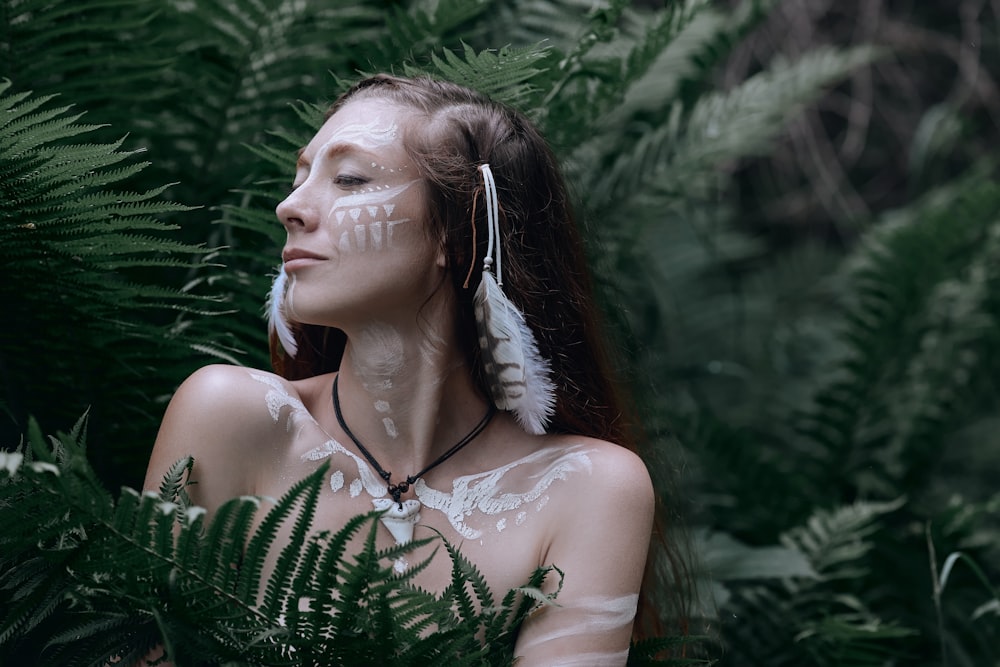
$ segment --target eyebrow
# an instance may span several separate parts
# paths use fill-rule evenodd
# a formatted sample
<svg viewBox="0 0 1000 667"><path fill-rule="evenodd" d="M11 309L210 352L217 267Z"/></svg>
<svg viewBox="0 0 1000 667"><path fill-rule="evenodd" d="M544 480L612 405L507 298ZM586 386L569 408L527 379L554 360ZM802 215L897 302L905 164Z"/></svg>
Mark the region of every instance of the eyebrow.
<svg viewBox="0 0 1000 667"><path fill-rule="evenodd" d="M376 154L363 148L357 144L341 141L339 141L331 145L325 144L319 149L327 159L335 157L342 154L348 154L352 153L376 156ZM303 147L297 150L297 154L296 169L305 166L311 164L302 158L307 147Z"/></svg>

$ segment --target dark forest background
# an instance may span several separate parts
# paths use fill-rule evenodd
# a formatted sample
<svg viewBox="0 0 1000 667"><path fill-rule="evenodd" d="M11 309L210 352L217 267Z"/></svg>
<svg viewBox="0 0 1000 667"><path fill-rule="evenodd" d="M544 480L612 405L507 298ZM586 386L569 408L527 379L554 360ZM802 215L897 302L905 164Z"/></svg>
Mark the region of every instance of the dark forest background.
<svg viewBox="0 0 1000 667"><path fill-rule="evenodd" d="M758 0L609 3L578 0L446 0L354 2L307 0L0 0L0 410L0 446L13 451L35 418L45 432L67 431L86 412L89 461L108 488L139 487L161 414L179 381L207 362L268 367L262 308L284 233L272 215L316 112L360 72L432 73L480 88L529 112L553 144L575 191L603 304L650 436L650 464L668 506L685 515L697 562L701 614L724 665L988 665L1000 663L1000 198L996 157L1000 142L1000 0Z"/></svg>

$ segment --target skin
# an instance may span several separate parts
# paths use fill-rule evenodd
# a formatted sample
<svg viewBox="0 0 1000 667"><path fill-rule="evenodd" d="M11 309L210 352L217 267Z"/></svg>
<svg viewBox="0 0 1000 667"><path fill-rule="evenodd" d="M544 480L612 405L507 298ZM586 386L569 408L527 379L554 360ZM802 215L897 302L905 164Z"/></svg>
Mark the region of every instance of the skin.
<svg viewBox="0 0 1000 667"><path fill-rule="evenodd" d="M424 223L425 193L402 143L415 112L378 100L351 101L327 121L301 154L292 192L276 209L288 235L284 255L289 281L286 304L294 320L340 328L349 337L338 383L346 423L396 481L426 466L472 429L488 408L454 339L455 307L440 240L431 237ZM431 471L418 483L425 501L415 539L441 532L479 568L497 596L524 583L535 568L555 563L567 576L556 607L545 608L524 623L518 641L519 665L623 665L652 523L654 494L644 463L631 452L615 444L579 436L534 436L525 433L508 414L500 412L481 435L459 453ZM209 366L193 374L177 391L165 415L148 468L145 488L156 489L165 470L178 459L191 454L196 461L190 495L211 514L226 500L243 494L277 498L327 458L331 463L331 479L320 500L315 527L335 529L357 514L370 511L378 489L362 489L360 454L337 424L331 400L332 373L292 383L268 373L227 366ZM337 214L361 194L372 195L362 207L375 206L400 223L393 228L393 242L361 249L340 242L356 221ZM492 472L488 500L502 499L499 505L484 502L456 523L454 508L465 485ZM414 583L439 592L449 584L450 564L442 550ZM388 531L381 530L380 547L394 543ZM410 555L413 563L431 554L429 548ZM418 489L412 487L402 499L416 498Z"/></svg>

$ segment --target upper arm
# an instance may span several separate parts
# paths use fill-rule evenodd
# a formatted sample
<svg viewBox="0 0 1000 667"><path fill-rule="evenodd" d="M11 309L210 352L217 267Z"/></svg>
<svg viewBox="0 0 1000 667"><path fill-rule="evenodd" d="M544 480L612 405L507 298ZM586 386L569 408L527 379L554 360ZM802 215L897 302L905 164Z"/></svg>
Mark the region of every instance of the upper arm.
<svg viewBox="0 0 1000 667"><path fill-rule="evenodd" d="M603 448L593 459L592 474L578 477L559 501L553 537L545 560L564 572L563 586L555 600L556 606L543 607L523 624L517 642L518 665L583 665L604 666L625 664L652 529L654 496L648 472L639 458L624 448Z"/></svg>
<svg viewBox="0 0 1000 667"><path fill-rule="evenodd" d="M144 486L148 490L157 490L163 476L176 461L190 455L196 461L190 479L194 484L188 488L192 501L212 511L228 499L251 492L248 462L254 459L246 455L247 449L256 447L268 424L260 418L266 415L262 394L245 369L229 366L213 365L200 369L185 380L171 399L161 424L148 465Z"/></svg>

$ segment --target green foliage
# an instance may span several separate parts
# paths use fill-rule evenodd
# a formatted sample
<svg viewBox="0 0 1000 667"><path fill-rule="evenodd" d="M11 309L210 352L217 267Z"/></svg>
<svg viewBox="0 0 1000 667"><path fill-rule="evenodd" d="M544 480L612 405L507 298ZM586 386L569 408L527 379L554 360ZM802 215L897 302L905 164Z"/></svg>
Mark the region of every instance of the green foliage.
<svg viewBox="0 0 1000 667"><path fill-rule="evenodd" d="M463 45L462 57L446 48L441 57L434 53L430 54L434 70L429 72L415 67L404 67L406 76L421 76L434 75L478 90L496 99L513 105L524 99L533 89L527 82L546 71L529 65L545 58L547 54L545 48L529 48L515 49L504 47L495 53L488 50L478 53L468 45Z"/></svg>
<svg viewBox="0 0 1000 667"><path fill-rule="evenodd" d="M538 122L560 156L575 193L609 322L623 340L621 369L632 381L654 446L680 440L688 461L648 457L657 481L683 468L704 539L696 543L715 582L703 607L721 618L726 664L906 664L934 655L947 665L990 664L998 660L996 468L999 195L994 164L979 161L995 135L989 65L998 45L949 4L912 8L916 32L896 13L874 43L908 45L871 69L872 47L817 47L797 41L837 26L851 10L802 18L808 3L679 1L662 4L568 0L454 0L351 4L300 0L95 0L70 3L0 0L0 187L0 255L7 279L0 288L8 325L0 336L2 447L16 446L34 414L45 424L68 424L89 405L93 463L102 477L137 484L165 400L179 380L212 357L261 367L267 363L260 312L284 234L272 215L290 180L295 151L309 139L329 101L360 71L421 72L462 82L517 105ZM113 650L100 639L132 633L139 648L165 633L176 650L273 651L287 639L306 655L330 619L290 609L284 591L318 585L291 552L271 589L255 575L272 526L308 509L311 481L297 488L296 504L250 531L253 501L235 501L207 528L183 500L184 463L172 470L160 500L126 491L115 501L74 454L16 461L7 453L7 486L40 503L36 536L2 512L4 574L4 643L20 637L20 651L51 643L47 657L70 660L79 634L94 657ZM430 643L409 643L384 621L385 605L404 608L417 636L438 600L393 582L369 544L350 562L300 529L301 547L352 581L350 594L372 600L361 625L416 662L433 662ZM453 606L437 615L441 646L464 646L447 628L484 623L502 644L500 617L473 621L469 609L516 609L505 601L485 602L474 571L454 552ZM365 651L346 613L336 627L345 651ZM251 611L259 598L270 612L288 607L294 623L278 626ZM760 45L775 27L789 43L772 59ZM947 77L949 94L917 105L907 91L938 91ZM913 44L931 44L919 66L904 71ZM171 578L179 557L202 579ZM360 519L344 533L364 542L371 525ZM767 217L797 211L792 231ZM942 52L962 66L954 71L932 59ZM667 637L645 646L650 655L675 641ZM667 508L683 501L660 483ZM166 529L183 536L169 553ZM912 136L896 125L914 117ZM226 570L238 553L247 567ZM778 167L754 166L772 154ZM871 165L897 168L889 178Z"/></svg>
<svg viewBox="0 0 1000 667"><path fill-rule="evenodd" d="M164 185L140 192L120 188L150 164L134 159L139 150L122 150L123 138L111 143L85 142L98 126L79 123L82 113L71 113L69 105L55 106L54 96L12 92L10 81L0 83L0 264L10 278L0 285L0 297L8 323L0 334L0 366L3 370L3 388L0 397L5 445L17 443L9 426L24 422L29 412L54 421L69 422L99 398L106 402L94 410L103 419L122 420L147 410L148 395L160 383L134 384L151 367L150 347L154 345L163 362L191 355L194 345L209 351L215 346L206 335L181 336L169 326L177 311L199 315L220 308L190 285L178 288L150 278L166 267L191 267L209 256L206 248L180 241L173 233L178 227L160 218L187 212L190 208L162 200ZM114 406L130 406L117 415ZM46 382L28 381L43 375Z"/></svg>
<svg viewBox="0 0 1000 667"><path fill-rule="evenodd" d="M597 198L620 198L622 194L638 187L654 187L674 199L707 196L718 186L714 171L726 161L757 154L766 148L784 126L787 118L805 102L815 98L825 86L842 78L872 57L869 49L859 48L852 51L817 49L793 63L778 59L767 71L750 78L732 90L701 95L686 115L682 100L663 108L665 122L638 135L626 136L632 148L617 151L609 173L603 174L600 182L587 183L595 188Z"/></svg>
<svg viewBox="0 0 1000 667"><path fill-rule="evenodd" d="M820 446L820 464L834 467L862 493L892 494L896 489L921 487L942 437L976 406L990 381L1000 340L995 337L998 313L995 293L998 244L1000 188L975 169L965 179L935 191L909 209L894 212L868 236L846 267L851 296L842 335L847 353L838 373L832 374L816 394L815 403L798 424L801 433Z"/></svg>
<svg viewBox="0 0 1000 667"><path fill-rule="evenodd" d="M826 321L835 338L834 349L808 383L797 384L798 400L776 400L759 416L728 409L728 417L681 408L676 424L709 473L705 481L722 523L762 548L774 538L809 555L819 579L729 582L718 602L734 649L727 659L736 664L877 664L931 654L942 656L942 664L975 664L995 658L998 623L989 615L998 577L995 566L976 567L950 595L941 594L941 580L928 575L928 566L946 573L956 557L941 563L934 552L962 553L963 563L996 563L996 519L955 491L976 492L977 471L963 466L959 486L945 485L941 467L964 432L979 419L991 419L997 405L996 362L998 356L995 258L1000 198L991 165L985 164L878 222L834 277L842 298L842 316ZM873 522L879 504L853 502L859 498L897 498L906 493L907 503L894 505L892 514ZM996 441L988 428L976 444L981 449ZM936 527L925 541L918 527L926 523ZM761 378L745 361L743 372L750 378ZM947 509L940 501L940 493L949 493ZM739 622L749 617L762 619L750 625Z"/></svg>
<svg viewBox="0 0 1000 667"><path fill-rule="evenodd" d="M392 561L427 541L381 551L375 548L375 517L359 516L334 533L308 531L327 467L322 466L279 500L252 534L251 526L262 501L239 497L222 506L210 524L205 525L203 510L176 502L191 460L176 465L166 477L161 494L139 494L126 487L117 502L98 484L74 435L61 436L47 447L36 428L31 435L30 450L3 454L4 479L1 484L4 612L0 644L20 646L22 651L45 647L30 664L99 664L118 654L127 662L145 654L159 635L178 664L202 664L207 656L265 664L421 664L448 659L463 664L509 664L512 628L527 612L550 598L536 590L547 572L540 570L522 591L513 591L497 606L474 568L460 556L454 560L453 586L438 597L410 586L409 581L423 566L418 564L401 575L393 571ZM275 572L262 589L260 575L278 528L287 521L293 525L291 538L281 545ZM364 547L351 559L343 559L346 544L359 535ZM478 607L467 597L466 584L476 588ZM56 616L63 631L49 638ZM475 638L480 630L489 641L488 650ZM25 564L33 575L24 580Z"/></svg>
<svg viewBox="0 0 1000 667"><path fill-rule="evenodd" d="M779 665L821 664L880 665L893 650L893 641L913 634L911 630L883 620L869 608L863 598L852 593L850 583L866 576L865 556L874 546L869 538L880 528L876 522L879 516L899 508L898 503L859 503L830 512L817 511L805 524L794 528L780 537L784 546L806 556L812 567L807 576L794 577L791 570L773 577L774 581L747 584L736 589L732 599L725 607L734 620L730 622L731 642L745 642L731 661L735 664L766 664ZM737 622L745 616L760 616L761 621L751 626Z"/></svg>
<svg viewBox="0 0 1000 667"><path fill-rule="evenodd" d="M417 563L399 573L393 563L437 538L380 549L376 548L377 513L357 516L335 531L312 531L310 527L328 468L324 464L275 502L247 496L226 502L208 523L203 509L189 504L184 489L193 460L181 460L166 473L159 494L124 488L116 500L99 483L84 454L85 420L81 419L72 432L45 440L33 422L26 447L0 454L0 656L5 664L60 665L99 665L117 659L128 665L162 645L177 665L229 663L268 665L294 664L509 665L513 659L513 645L520 622L543 605L557 604L558 592L542 592L545 578L564 576L555 567L539 568L526 583L497 600L474 565L455 546L440 540L452 564L451 583L439 594L430 593L411 584L429 561ZM651 653L689 640L665 638L636 649L633 658L643 664L677 664L654 659ZM265 561L272 552L277 555L272 572L264 579ZM278 543L275 538L284 524L293 527L287 540ZM274 502L261 521L255 520L264 502Z"/></svg>

